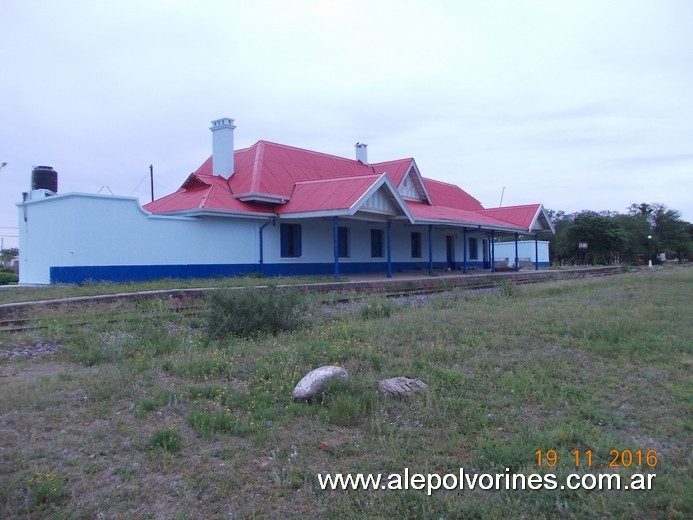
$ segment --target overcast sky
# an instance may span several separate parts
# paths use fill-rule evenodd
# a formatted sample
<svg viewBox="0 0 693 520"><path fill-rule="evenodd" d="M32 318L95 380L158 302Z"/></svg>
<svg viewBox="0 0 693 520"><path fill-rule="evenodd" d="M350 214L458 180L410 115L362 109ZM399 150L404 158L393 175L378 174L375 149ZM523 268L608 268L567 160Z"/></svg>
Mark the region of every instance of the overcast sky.
<svg viewBox="0 0 693 520"><path fill-rule="evenodd" d="M6 248L16 245L17 203L29 186L32 165L52 165L59 173L59 192L110 192L149 201L148 166L154 164L156 197L170 193L211 154L210 120L226 116L236 119L236 148L244 148L262 139L352 158L356 141L366 142L371 163L413 156L424 176L458 184L488 207L498 206L505 186L503 206L541 202L548 208L570 212L583 209L624 211L633 202L662 202L693 221L693 0L557 0L294 1L290 0L100 1L1 0L0 9L0 160L9 163L0 172L0 231Z"/></svg>

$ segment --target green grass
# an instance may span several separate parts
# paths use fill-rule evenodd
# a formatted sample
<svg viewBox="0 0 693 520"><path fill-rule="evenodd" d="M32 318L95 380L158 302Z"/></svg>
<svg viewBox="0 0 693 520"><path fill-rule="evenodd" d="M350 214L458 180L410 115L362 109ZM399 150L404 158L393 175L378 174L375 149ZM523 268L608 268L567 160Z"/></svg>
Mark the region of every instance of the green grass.
<svg viewBox="0 0 693 520"><path fill-rule="evenodd" d="M87 282L77 285L56 285L28 287L24 286L16 287L10 290L0 291L0 304L30 301L49 300L74 297L162 290L201 288L251 287L266 285L270 283L286 285L313 283L336 282L332 277L308 276L274 277L242 276L244 277L222 277L206 279L161 279L143 282Z"/></svg>
<svg viewBox="0 0 693 520"><path fill-rule="evenodd" d="M380 310L379 300L372 300L372 311L309 323L302 330L250 337L209 337L203 329L189 326L165 306L142 304L131 321L74 329L57 326L44 334L63 347L51 357L0 363L0 517L67 518L154 516L168 517L313 518L680 518L693 517L691 460L693 335L693 269L683 267L630 273L606 278L551 282L523 287L507 286L497 294L475 295L458 291L434 297L425 306ZM403 473L407 467L411 473L487 473L556 474L560 481L570 473L657 473L650 491L523 490L509 491L384 491L322 491L316 476L324 472ZM322 400L294 404L290 390L307 371L327 363L345 367L351 376L348 382L328 385ZM421 378L430 391L396 399L378 394L377 381L399 375ZM657 450L656 468L608 467L613 451ZM559 465L538 467L537 451L555 450ZM593 453L592 468L584 465L585 452ZM583 464L574 468L575 449Z"/></svg>

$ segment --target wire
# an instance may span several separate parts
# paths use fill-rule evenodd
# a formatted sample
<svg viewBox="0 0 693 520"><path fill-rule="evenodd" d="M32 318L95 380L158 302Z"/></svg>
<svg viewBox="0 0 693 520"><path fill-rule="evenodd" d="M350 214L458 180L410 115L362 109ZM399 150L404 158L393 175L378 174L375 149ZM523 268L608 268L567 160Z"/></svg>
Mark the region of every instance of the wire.
<svg viewBox="0 0 693 520"><path fill-rule="evenodd" d="M137 185L132 191L129 195L131 196L135 193L142 183L150 174L148 173L146 173L142 178Z"/></svg>

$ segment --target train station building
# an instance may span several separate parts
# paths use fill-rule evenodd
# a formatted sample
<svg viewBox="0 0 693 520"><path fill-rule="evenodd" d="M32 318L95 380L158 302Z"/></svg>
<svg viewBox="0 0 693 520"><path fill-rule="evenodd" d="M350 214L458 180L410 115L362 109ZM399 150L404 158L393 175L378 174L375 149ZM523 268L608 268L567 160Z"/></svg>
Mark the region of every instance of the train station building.
<svg viewBox="0 0 693 520"><path fill-rule="evenodd" d="M234 147L234 120L225 117L212 122L212 155L181 183L179 190L141 207L137 198L75 193L60 194L46 171L18 205L20 240L20 283L70 283L246 275L256 273L266 276L307 274L335 276L353 273L381 273L385 278L402 271L463 271L532 268L548 265L546 242L539 240L539 233L553 233L553 226L540 203L487 209L460 187L422 176L413 157L370 164L365 143L356 143L354 158L346 158L265 141L237 151ZM535 254L520 258L518 238L530 236ZM496 243L499 237L510 238L514 246L504 245L504 256L496 255ZM55 233L55 222L60 222L60 233Z"/></svg>

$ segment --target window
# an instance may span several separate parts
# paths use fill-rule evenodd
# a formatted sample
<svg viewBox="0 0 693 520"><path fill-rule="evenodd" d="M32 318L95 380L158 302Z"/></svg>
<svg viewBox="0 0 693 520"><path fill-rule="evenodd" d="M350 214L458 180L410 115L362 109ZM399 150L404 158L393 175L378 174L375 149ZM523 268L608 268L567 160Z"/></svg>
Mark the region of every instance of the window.
<svg viewBox="0 0 693 520"><path fill-rule="evenodd" d="M421 258L421 232L411 232L411 258Z"/></svg>
<svg viewBox="0 0 693 520"><path fill-rule="evenodd" d="M383 231L379 229L371 229L370 233L371 235L371 257L376 258L383 257Z"/></svg>
<svg viewBox="0 0 693 520"><path fill-rule="evenodd" d="M349 229L345 227L338 227L338 257L349 257Z"/></svg>
<svg viewBox="0 0 693 520"><path fill-rule="evenodd" d="M281 224L280 229L281 257L300 257L302 253L301 248L301 224Z"/></svg>
<svg viewBox="0 0 693 520"><path fill-rule="evenodd" d="M477 260L478 258L478 246L477 239L475 238L469 238L469 259L472 260Z"/></svg>

